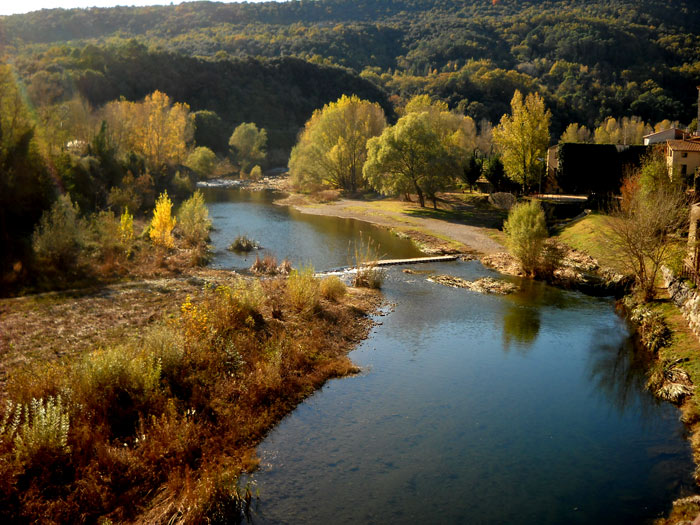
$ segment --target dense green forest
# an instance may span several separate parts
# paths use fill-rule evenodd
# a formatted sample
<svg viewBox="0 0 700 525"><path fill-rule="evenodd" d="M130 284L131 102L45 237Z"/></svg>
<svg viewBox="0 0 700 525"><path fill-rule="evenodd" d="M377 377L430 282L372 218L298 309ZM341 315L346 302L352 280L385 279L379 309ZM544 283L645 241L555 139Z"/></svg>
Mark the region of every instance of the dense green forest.
<svg viewBox="0 0 700 525"><path fill-rule="evenodd" d="M415 94L426 92L447 101L452 109L460 109L476 120L498 121L516 88L524 92L540 91L553 112L553 134L558 136L570 121L596 127L607 116L637 116L654 123L666 118L688 124L696 114L696 85L700 79L700 5L690 0L551 1L491 0L368 0L354 3L346 0L319 0L246 4L196 2L164 7L52 10L0 18L7 52L17 58L23 78L29 80L42 69L54 80L66 79L66 67L58 57L46 61L47 53L60 54L52 45L67 43L80 49L87 43L103 46L116 40L134 38L150 48L171 51L185 56L224 59L231 57L297 57L309 61L347 67L404 100ZM210 97L209 105L221 105L219 94L203 92L199 98ZM79 67L99 73L98 64L82 62ZM190 61L180 67L181 75L189 76L188 67L202 63ZM236 80L227 89L247 89ZM163 75L158 67L147 70L149 75ZM43 53L44 59L32 65L37 53ZM122 88L111 84L110 95ZM123 96L133 96L133 91L124 90ZM284 94L285 102L295 99Z"/></svg>

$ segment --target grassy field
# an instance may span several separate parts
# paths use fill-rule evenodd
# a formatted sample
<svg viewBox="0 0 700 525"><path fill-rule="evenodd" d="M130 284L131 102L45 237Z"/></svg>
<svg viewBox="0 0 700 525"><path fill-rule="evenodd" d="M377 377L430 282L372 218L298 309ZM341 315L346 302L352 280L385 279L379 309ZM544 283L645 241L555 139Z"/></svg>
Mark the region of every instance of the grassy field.
<svg viewBox="0 0 700 525"><path fill-rule="evenodd" d="M565 226L560 232L555 235L556 239L573 248L594 257L602 265L611 268L623 274L625 269L610 239L610 231L608 223L609 217L595 212Z"/></svg>

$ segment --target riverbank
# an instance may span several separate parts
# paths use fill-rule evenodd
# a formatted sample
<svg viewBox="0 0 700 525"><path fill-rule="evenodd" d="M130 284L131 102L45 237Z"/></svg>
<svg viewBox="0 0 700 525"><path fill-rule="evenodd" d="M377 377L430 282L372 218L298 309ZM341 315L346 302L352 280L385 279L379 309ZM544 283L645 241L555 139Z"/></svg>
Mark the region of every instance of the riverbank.
<svg viewBox="0 0 700 525"><path fill-rule="evenodd" d="M367 335L372 323L368 316L382 301L377 291L350 288L342 295L336 285L331 295L311 275L263 280L245 279L229 271L191 269L186 276L149 280L0 300L2 371L5 377L1 388L5 419L0 422L0 460L4 469L0 488L0 517L9 520L66 522L110 520L161 523L171 520L198 521L238 518L252 495L235 487L239 473L255 468L255 448L270 428L328 379L358 372L346 355ZM38 409L62 422L43 431ZM14 416L27 419L26 425L13 425Z"/></svg>

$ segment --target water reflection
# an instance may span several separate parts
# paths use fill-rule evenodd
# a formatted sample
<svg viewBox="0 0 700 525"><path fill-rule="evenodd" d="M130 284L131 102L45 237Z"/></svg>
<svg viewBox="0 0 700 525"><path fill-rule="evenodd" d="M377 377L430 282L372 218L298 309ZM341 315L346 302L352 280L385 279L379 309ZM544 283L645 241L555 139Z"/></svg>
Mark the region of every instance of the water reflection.
<svg viewBox="0 0 700 525"><path fill-rule="evenodd" d="M539 310L536 308L525 306L515 303L510 303L506 308L503 318L503 340L504 350L508 351L514 342L517 349L524 353L530 348L536 339L540 329L541 320Z"/></svg>
<svg viewBox="0 0 700 525"><path fill-rule="evenodd" d="M636 348L630 335L621 340L619 332L608 328L603 328L596 332L592 338L589 356L588 369L590 378L597 391L603 393L620 414L633 407L638 408L645 418L653 416L660 402L646 390L646 371L649 365L650 357L643 349Z"/></svg>

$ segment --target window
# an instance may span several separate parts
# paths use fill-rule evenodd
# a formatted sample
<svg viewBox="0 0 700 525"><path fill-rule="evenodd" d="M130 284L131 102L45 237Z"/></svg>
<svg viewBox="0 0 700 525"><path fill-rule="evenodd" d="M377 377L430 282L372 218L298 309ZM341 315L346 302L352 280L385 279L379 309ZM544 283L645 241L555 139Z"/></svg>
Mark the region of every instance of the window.
<svg viewBox="0 0 700 525"><path fill-rule="evenodd" d="M687 152L682 152L681 155L682 158L687 158L688 155Z"/></svg>
<svg viewBox="0 0 700 525"><path fill-rule="evenodd" d="M680 166L681 170L680 174L684 176L687 175L687 166L686 164L681 164Z"/></svg>

